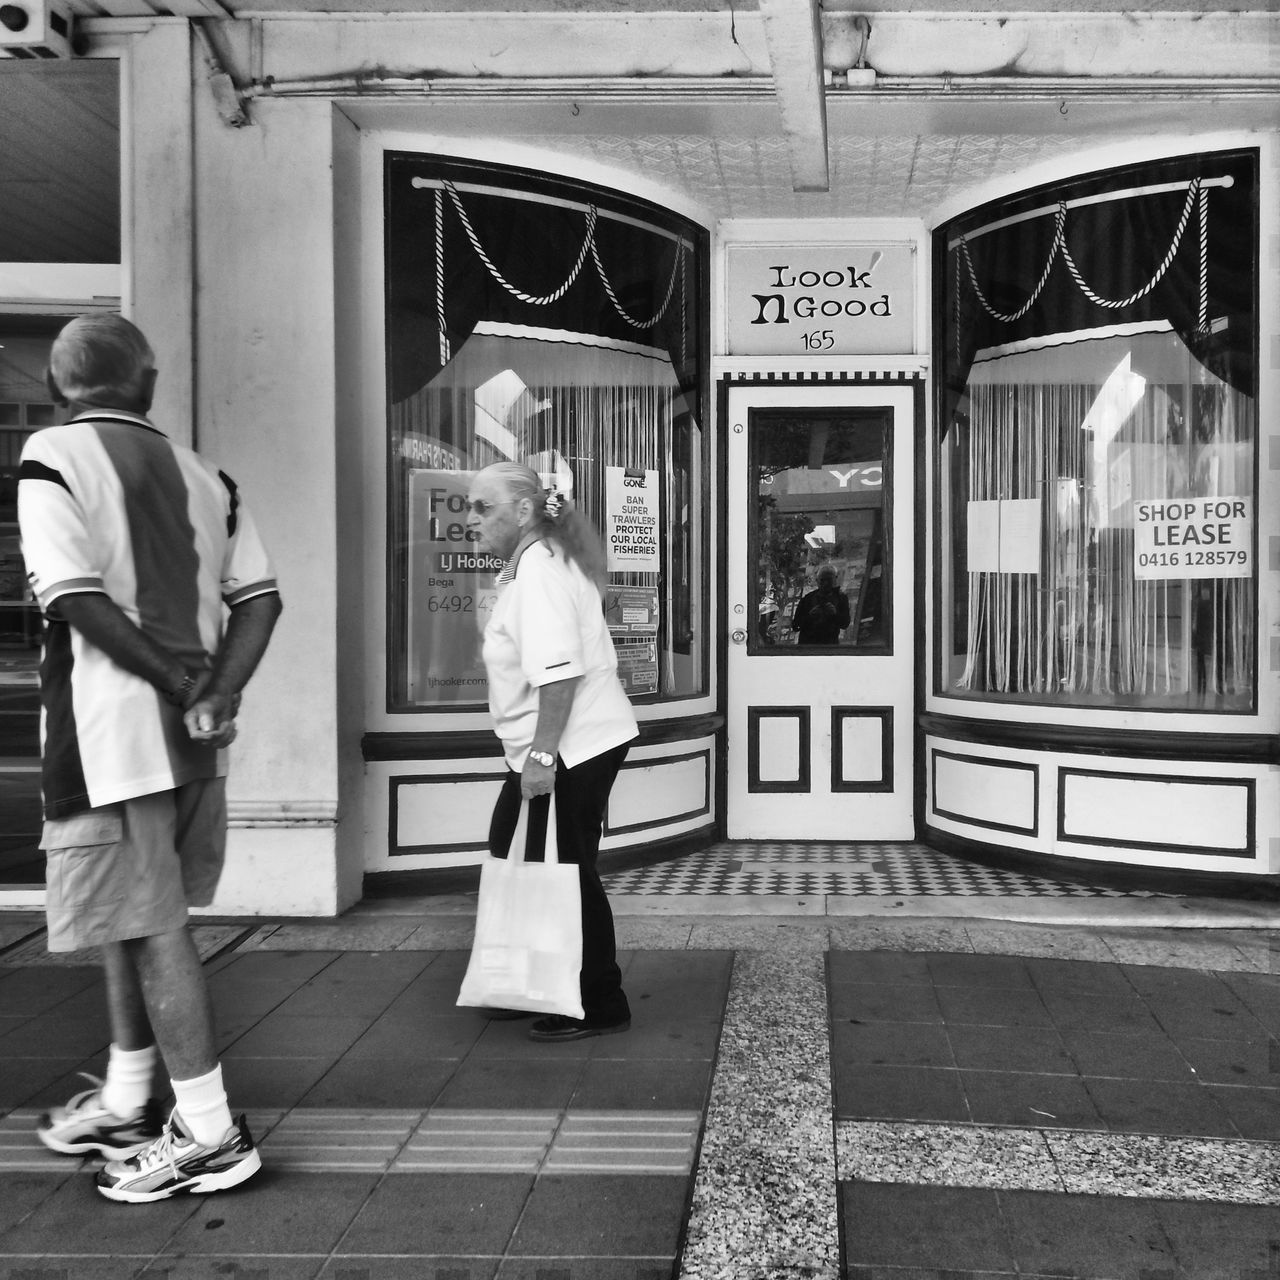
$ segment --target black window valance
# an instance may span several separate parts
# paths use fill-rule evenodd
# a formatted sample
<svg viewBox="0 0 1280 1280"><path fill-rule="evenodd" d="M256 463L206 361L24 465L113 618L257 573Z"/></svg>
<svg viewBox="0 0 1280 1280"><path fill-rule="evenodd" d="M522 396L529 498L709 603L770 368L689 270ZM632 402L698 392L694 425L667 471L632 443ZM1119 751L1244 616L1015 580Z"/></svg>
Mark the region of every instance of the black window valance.
<svg viewBox="0 0 1280 1280"><path fill-rule="evenodd" d="M390 403L407 399L434 378L482 320L590 335L667 351L684 393L696 404L702 360L701 339L706 293L707 231L684 218L603 188L469 162L405 153L387 153L385 170L388 322Z"/></svg>
<svg viewBox="0 0 1280 1280"><path fill-rule="evenodd" d="M937 324L946 396L944 430L961 398L974 360L1010 349L1078 340L1124 329L1171 328L1209 372L1245 394L1255 394L1257 373L1257 151L1198 154L1118 168L1034 190L974 209L942 225L935 234L935 264L940 302Z"/></svg>

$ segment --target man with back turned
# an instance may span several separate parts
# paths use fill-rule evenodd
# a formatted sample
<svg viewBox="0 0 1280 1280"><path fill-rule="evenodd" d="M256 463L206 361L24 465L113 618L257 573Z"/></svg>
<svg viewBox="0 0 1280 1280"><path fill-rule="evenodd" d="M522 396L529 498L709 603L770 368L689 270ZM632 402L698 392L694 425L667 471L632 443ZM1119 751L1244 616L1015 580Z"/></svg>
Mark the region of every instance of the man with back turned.
<svg viewBox="0 0 1280 1280"><path fill-rule="evenodd" d="M55 1152L107 1156L96 1185L110 1199L136 1203L236 1186L257 1172L261 1161L243 1117L232 1118L218 1062L209 992L188 924L188 907L211 903L222 869L226 837L225 750L234 736L239 695L265 651L281 607L272 565L233 481L148 419L156 376L153 353L142 332L118 314L73 319L53 342L48 378L54 398L71 406L70 421L35 433L24 447L19 478L19 521L28 576L47 623L41 667L43 835L47 864L48 947L55 952L100 948L112 1038L105 1079L42 1116L37 1134ZM167 1070L176 1103L165 1124L152 1094L158 1058Z"/></svg>

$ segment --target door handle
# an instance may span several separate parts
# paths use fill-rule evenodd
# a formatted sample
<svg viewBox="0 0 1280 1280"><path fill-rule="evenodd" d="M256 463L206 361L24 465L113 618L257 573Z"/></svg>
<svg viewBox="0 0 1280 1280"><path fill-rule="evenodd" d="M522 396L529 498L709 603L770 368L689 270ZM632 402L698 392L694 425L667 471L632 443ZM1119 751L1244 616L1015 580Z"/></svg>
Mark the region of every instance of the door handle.
<svg viewBox="0 0 1280 1280"><path fill-rule="evenodd" d="M741 645L745 643L748 635L744 629L735 629L731 634L730 638L733 643Z"/></svg>

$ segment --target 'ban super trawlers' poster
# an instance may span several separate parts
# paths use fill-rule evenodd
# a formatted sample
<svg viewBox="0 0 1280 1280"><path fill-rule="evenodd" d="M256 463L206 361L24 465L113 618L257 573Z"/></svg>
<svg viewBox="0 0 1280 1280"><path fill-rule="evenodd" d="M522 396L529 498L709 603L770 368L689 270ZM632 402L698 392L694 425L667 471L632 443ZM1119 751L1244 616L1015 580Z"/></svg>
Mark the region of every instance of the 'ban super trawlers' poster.
<svg viewBox="0 0 1280 1280"><path fill-rule="evenodd" d="M660 568L658 536L659 520L659 494L658 471L611 467L605 467L607 515L606 534L609 572L630 571L658 573Z"/></svg>
<svg viewBox="0 0 1280 1280"><path fill-rule="evenodd" d="M478 552L466 529L466 494L474 472L420 469L409 473L409 571L406 652L409 702L424 705L462 701L483 703L488 695L481 653L481 635L497 597L493 581L502 564L500 558Z"/></svg>

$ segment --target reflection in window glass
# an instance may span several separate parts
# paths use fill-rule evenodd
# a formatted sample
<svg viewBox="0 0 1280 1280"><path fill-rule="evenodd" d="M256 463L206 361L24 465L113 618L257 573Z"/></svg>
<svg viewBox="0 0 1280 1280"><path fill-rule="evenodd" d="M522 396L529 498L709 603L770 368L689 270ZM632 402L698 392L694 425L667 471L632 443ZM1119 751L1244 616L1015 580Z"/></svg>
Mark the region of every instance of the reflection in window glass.
<svg viewBox="0 0 1280 1280"><path fill-rule="evenodd" d="M475 552L465 526L465 496L474 471L506 458L525 462L576 503L603 535L609 550L609 585L605 608L619 657L619 674L630 695L687 696L706 689L702 324L706 261L706 232L660 210L605 193L502 170L408 155L387 156L388 405L390 557L389 706L399 711L487 700L479 638L493 601L497 563Z"/></svg>
<svg viewBox="0 0 1280 1280"><path fill-rule="evenodd" d="M944 269L945 401L940 419L942 691L959 697L1160 709L1248 711L1254 706L1256 582L1254 156L1202 156L1113 172L974 211L939 231L938 253Z"/></svg>
<svg viewBox="0 0 1280 1280"><path fill-rule="evenodd" d="M755 517L751 531L753 560L757 567L758 617L752 650L830 647L884 650L889 630L885 610L889 595L883 494L889 486L888 419L885 410L847 410L803 415L785 411L756 411L750 418L751 473L755 486Z"/></svg>

